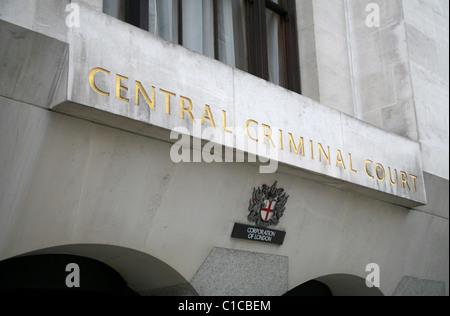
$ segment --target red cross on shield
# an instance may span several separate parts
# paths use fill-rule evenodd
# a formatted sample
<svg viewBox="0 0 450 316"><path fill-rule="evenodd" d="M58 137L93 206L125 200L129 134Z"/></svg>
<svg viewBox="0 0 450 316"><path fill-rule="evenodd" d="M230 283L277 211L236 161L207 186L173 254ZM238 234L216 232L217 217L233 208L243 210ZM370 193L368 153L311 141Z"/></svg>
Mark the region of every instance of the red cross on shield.
<svg viewBox="0 0 450 316"><path fill-rule="evenodd" d="M264 222L268 222L272 217L274 214L274 210L276 203L275 201L269 202L269 200L265 200L265 207L262 208L260 212L260 215L262 219Z"/></svg>

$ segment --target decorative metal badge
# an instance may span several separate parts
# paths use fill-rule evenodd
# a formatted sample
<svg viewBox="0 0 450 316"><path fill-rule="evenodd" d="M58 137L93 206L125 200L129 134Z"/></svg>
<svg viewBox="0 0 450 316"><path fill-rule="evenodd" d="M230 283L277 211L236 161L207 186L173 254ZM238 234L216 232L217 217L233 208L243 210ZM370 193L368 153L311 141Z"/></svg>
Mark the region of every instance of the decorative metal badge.
<svg viewBox="0 0 450 316"><path fill-rule="evenodd" d="M255 222L257 226L267 227L271 225L277 225L285 210L285 205L289 197L284 192L283 188L276 189L277 181L270 187L264 184L262 187L254 188L252 197L249 202L249 209L250 213L247 220Z"/></svg>

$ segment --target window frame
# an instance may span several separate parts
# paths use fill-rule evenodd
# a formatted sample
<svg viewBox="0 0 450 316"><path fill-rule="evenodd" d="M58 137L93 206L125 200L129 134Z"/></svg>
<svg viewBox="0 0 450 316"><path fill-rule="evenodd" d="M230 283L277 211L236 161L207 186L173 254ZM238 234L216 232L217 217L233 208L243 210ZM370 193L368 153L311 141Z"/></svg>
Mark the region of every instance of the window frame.
<svg viewBox="0 0 450 316"><path fill-rule="evenodd" d="M246 0L246 19L248 72L265 80L269 80L269 66L267 40L266 17L266 8L280 15L280 22L281 33L283 40L283 47L284 57L286 65L284 83L284 87L290 90L301 94L300 70L297 27L296 16L296 5L295 0L279 0L279 4L269 0ZM149 29L149 0L134 0L132 1L126 1L126 22L145 30ZM214 28L214 59L219 60L217 5L217 0L213 0ZM182 0L177 0L178 11L178 44L183 45L183 27Z"/></svg>
<svg viewBox="0 0 450 316"><path fill-rule="evenodd" d="M126 22L142 29L147 30L149 29L149 0L134 0L132 1L126 1L126 7L125 11Z"/></svg>
<svg viewBox="0 0 450 316"><path fill-rule="evenodd" d="M296 16L296 7L295 0L280 0L278 4L270 0L247 0L247 8L246 12L247 26L248 63L249 67L248 72L269 81L269 67L267 43L266 14L266 8L280 15L281 26L280 26L283 37L284 52L284 56L286 63L285 76L285 88L301 94L301 90L298 39Z"/></svg>

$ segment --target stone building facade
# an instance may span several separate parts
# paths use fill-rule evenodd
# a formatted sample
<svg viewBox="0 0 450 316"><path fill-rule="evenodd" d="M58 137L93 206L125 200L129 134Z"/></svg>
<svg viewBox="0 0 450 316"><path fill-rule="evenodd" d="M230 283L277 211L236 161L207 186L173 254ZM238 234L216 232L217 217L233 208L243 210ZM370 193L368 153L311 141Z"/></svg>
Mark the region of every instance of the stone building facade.
<svg viewBox="0 0 450 316"><path fill-rule="evenodd" d="M15 283L18 275L38 257L56 270L57 262L80 263L81 291L86 271L98 264L111 267L131 292L144 295L278 295L308 292L312 280L337 295L448 295L449 273L449 39L448 35L449 5L446 0L298 0L294 7L295 21L289 16L298 47L297 67L301 91L266 80L248 70L227 64L216 56L167 40L126 20L110 15L103 0L0 0L0 261L0 287L1 291L78 290L58 283L70 272L57 273L48 268L52 285L41 285L29 271L29 283ZM274 211L267 195L259 201L267 213L261 230L271 229L286 233L282 245L231 237L235 223L257 227L248 217L254 190L276 183L289 197L276 225L264 226ZM250 53L247 63L256 62Z"/></svg>

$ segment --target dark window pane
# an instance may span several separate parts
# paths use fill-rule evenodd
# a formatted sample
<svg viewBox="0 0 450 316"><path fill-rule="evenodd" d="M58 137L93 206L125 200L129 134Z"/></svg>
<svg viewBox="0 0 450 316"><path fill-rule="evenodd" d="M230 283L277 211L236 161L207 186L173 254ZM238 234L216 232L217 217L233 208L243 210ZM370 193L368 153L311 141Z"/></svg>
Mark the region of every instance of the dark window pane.
<svg viewBox="0 0 450 316"><path fill-rule="evenodd" d="M126 19L126 0L103 0L103 12L107 14L117 18L123 21L127 20Z"/></svg>

